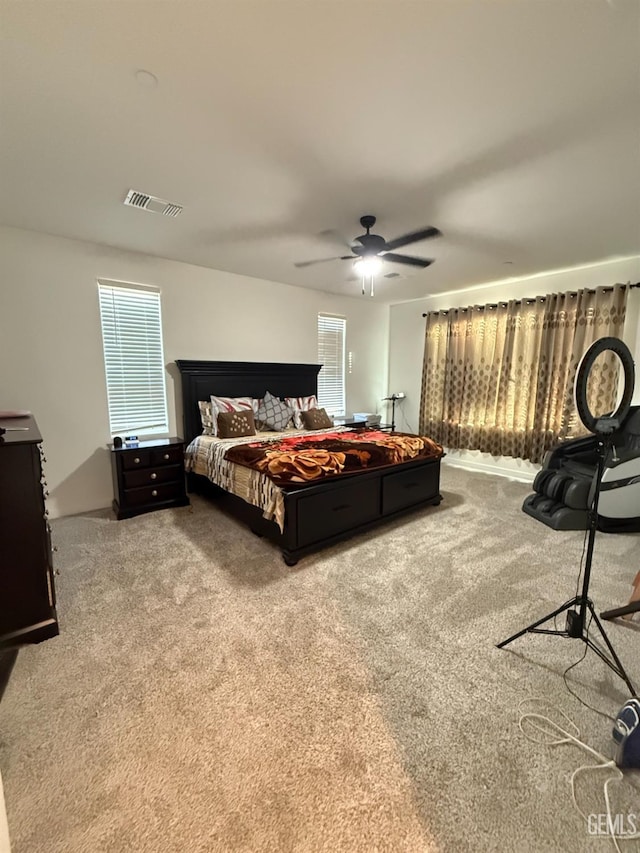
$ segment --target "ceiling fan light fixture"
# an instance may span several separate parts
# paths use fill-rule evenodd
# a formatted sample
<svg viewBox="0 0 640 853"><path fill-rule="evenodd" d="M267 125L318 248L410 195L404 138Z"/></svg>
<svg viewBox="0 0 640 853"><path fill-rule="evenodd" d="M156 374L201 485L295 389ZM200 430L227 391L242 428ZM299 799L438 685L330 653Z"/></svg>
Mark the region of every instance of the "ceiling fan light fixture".
<svg viewBox="0 0 640 853"><path fill-rule="evenodd" d="M354 270L360 275L364 277L374 276L380 272L382 268L382 260L377 256L368 256L366 257L358 258L354 263Z"/></svg>
<svg viewBox="0 0 640 853"><path fill-rule="evenodd" d="M399 254L395 250L410 244L443 235L437 228L430 226L408 233L389 241L377 234L372 234L371 230L377 221L374 215L365 215L360 218L361 225L367 232L355 238L349 245L351 254L334 257L295 262L294 266L301 268L328 261L341 260L353 260L353 272L362 280L362 293L365 294L367 282L370 288L370 295L374 296L374 280L376 275L381 273L386 263L401 264L423 269L433 264L433 259L429 259ZM398 273L385 273L385 277L396 277Z"/></svg>
<svg viewBox="0 0 640 853"><path fill-rule="evenodd" d="M375 255L366 255L357 259L354 263L354 269L361 278L362 282L362 294L365 295L365 288L367 281L369 284L370 292L370 296L374 297L374 279L376 274L381 271L383 265L381 259Z"/></svg>

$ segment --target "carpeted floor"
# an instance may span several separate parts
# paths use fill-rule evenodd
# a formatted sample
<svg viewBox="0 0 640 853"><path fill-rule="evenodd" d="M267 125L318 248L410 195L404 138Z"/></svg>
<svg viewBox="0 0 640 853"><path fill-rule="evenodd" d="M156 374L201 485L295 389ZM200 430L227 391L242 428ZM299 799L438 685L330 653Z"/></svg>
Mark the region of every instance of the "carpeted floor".
<svg viewBox="0 0 640 853"><path fill-rule="evenodd" d="M575 640L527 635L502 652L493 645L574 595L584 534L552 532L520 511L528 486L444 465L442 479L443 503L286 568L276 549L197 497L190 509L167 510L116 523L106 511L54 521L61 637L21 652L0 709L0 760L14 853L189 853L199 851L411 851L604 851L612 842L592 837L571 803L569 776L589 758L574 747L531 744L518 729L520 700L539 695L566 711L593 747L611 754L611 722L581 705L564 687L562 673L587 647ZM625 602L638 565L638 535L597 536L592 591L599 610ZM568 676L571 687L592 705L614 715L627 698L623 683L592 654ZM608 624L610 635L632 678L640 683L640 626ZM604 813L603 773L579 779L578 796L585 813ZM640 772L613 790L615 813L640 813ZM640 850L639 841L623 841L623 851Z"/></svg>

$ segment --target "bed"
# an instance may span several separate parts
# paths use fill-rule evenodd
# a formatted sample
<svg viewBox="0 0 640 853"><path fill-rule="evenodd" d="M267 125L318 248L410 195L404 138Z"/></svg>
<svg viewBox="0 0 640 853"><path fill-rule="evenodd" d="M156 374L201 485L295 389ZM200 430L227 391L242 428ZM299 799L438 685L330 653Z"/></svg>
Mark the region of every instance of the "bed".
<svg viewBox="0 0 640 853"><path fill-rule="evenodd" d="M292 566L301 558L322 548L379 526L387 521L422 507L437 505L443 500L439 492L440 458L420 458L324 480L308 485L278 486L284 516L278 521L264 516L263 509L218 486L202 473L194 473L188 456L187 469L188 492L201 494L215 500L220 506L247 525L254 534L267 538L278 546L287 565ZM309 396L317 393L317 381L320 365L248 362L176 360L182 383L183 431L186 448L203 432L198 401L209 400L210 396L262 398L267 391L280 398Z"/></svg>

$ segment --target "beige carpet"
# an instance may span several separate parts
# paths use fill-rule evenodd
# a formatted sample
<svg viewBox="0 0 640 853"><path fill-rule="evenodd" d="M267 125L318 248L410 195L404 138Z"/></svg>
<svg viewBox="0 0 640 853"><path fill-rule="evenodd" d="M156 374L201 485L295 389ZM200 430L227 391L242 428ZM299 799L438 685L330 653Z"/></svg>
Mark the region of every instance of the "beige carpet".
<svg viewBox="0 0 640 853"><path fill-rule="evenodd" d="M586 741L609 754L611 723L579 704L564 688L561 673L584 652L580 641L528 635L503 652L493 645L573 595L584 535L551 531L520 512L527 486L445 466L442 478L443 504L286 567L275 549L199 498L192 507L117 522L104 512L54 522L61 637L21 652L0 709L0 761L14 853L250 851L604 851L612 843L591 836L570 803L569 775L587 758L574 747L550 748L529 743L518 730L518 702L532 695L544 695L576 720ZM624 603L638 567L638 535L597 536L592 595L600 609ZM600 709L614 714L627 698L623 684L592 654L570 674L572 687ZM609 633L631 676L640 684L640 630L611 624ZM602 777L582 779L578 791L585 812L603 813ZM616 810L627 814L640 800L638 773L614 793ZM623 851L640 850L638 842L626 842Z"/></svg>

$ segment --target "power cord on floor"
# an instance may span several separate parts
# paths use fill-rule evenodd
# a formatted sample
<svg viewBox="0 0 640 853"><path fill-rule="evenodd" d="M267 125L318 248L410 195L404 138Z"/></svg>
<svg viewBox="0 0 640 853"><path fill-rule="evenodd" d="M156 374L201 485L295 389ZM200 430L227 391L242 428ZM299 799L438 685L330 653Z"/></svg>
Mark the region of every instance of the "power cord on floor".
<svg viewBox="0 0 640 853"><path fill-rule="evenodd" d="M589 646L585 642L582 656L576 661L566 668L563 674L563 681L568 692L586 708L596 713L602 717L614 723L616 718L590 705L584 700L571 688L567 679L568 673L584 661L588 652ZM586 626L586 631L587 639L589 636L589 630L593 617L591 616Z"/></svg>
<svg viewBox="0 0 640 853"><path fill-rule="evenodd" d="M615 774L606 781L603 789L606 807L607 825L607 835L612 841L618 853L622 853L618 840L640 840L640 832L622 835L616 834L614 820L612 814L609 787L612 782L624 780L624 775L615 763L580 739L580 731L573 721L561 710L549 705L545 699L536 697L520 701L518 708L520 715L518 726L523 735L531 742L547 746L576 745L601 762L595 765L583 765L575 770L570 779L573 805L588 824L589 818L581 809L577 801L575 786L577 776L586 771L608 769L615 770ZM562 716L573 733L564 729L545 714L530 711L523 713L523 706L527 703L542 703L548 711L554 711ZM540 738L531 735L524 729L527 724L533 729L542 733L544 737Z"/></svg>

